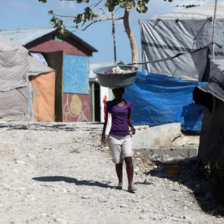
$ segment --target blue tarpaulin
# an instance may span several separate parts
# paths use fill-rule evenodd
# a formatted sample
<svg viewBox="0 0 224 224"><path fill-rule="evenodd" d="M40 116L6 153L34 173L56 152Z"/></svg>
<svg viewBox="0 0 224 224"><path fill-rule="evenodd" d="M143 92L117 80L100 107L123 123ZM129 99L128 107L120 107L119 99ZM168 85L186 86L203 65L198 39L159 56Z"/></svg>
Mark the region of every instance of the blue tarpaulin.
<svg viewBox="0 0 224 224"><path fill-rule="evenodd" d="M151 127L169 123L180 122L183 130L200 131L203 115L204 107L193 102L193 90L197 85L208 84L204 82L187 81L165 75L141 72L137 72L136 83L128 87L125 90L124 98L131 102L133 106L132 118L134 125L148 125Z"/></svg>

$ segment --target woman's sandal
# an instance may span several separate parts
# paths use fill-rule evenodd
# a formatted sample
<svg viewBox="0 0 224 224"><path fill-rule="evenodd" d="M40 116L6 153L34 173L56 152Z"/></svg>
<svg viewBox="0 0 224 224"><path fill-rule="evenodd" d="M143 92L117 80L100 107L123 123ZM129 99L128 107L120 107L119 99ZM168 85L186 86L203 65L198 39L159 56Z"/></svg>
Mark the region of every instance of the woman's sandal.
<svg viewBox="0 0 224 224"><path fill-rule="evenodd" d="M116 187L117 190L122 190L122 184L118 184Z"/></svg>
<svg viewBox="0 0 224 224"><path fill-rule="evenodd" d="M128 188L128 192L133 193L135 193L137 189L133 186L129 186Z"/></svg>

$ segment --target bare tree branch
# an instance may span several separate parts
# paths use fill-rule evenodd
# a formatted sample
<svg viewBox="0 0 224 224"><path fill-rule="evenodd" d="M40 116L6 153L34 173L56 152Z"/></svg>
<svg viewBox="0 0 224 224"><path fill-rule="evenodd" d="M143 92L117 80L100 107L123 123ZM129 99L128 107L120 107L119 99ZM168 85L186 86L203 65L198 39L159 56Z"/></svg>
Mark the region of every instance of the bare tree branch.
<svg viewBox="0 0 224 224"><path fill-rule="evenodd" d="M103 15L107 18L109 18L103 9L104 8L100 8L98 9L103 12L102 13L101 15Z"/></svg>
<svg viewBox="0 0 224 224"><path fill-rule="evenodd" d="M103 0L99 0L96 4L93 4L93 6L94 8L98 6Z"/></svg>
<svg viewBox="0 0 224 224"><path fill-rule="evenodd" d="M74 16L69 16L61 15L53 13L52 15L55 16L59 17L70 18L74 19L76 17ZM67 1L68 0L66 0L66 1Z"/></svg>
<svg viewBox="0 0 224 224"><path fill-rule="evenodd" d="M93 24L100 22L108 21L113 20L117 20L115 21L119 20L122 20L124 18L122 17L118 18L109 18L105 19L95 20L89 24L85 27L81 29L78 30L84 31Z"/></svg>

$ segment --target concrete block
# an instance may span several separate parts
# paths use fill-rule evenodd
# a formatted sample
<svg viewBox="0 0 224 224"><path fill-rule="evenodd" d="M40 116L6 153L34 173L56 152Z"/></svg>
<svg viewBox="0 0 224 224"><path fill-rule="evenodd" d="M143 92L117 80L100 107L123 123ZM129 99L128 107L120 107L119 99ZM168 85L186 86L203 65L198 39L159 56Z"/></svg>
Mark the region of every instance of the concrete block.
<svg viewBox="0 0 224 224"><path fill-rule="evenodd" d="M181 135L181 124L179 123L169 123L171 124L167 124L153 127L149 127L143 126L141 129L141 126L136 127L136 134L132 136L132 146L133 150L145 149L156 148L161 148L165 147L166 148L172 146L172 142Z"/></svg>

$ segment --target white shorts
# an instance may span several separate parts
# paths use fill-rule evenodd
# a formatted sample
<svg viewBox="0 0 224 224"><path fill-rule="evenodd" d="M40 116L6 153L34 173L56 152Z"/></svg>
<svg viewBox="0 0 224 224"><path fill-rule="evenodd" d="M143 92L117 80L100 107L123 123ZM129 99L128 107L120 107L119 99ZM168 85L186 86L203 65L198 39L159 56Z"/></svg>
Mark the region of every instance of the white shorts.
<svg viewBox="0 0 224 224"><path fill-rule="evenodd" d="M108 142L109 148L111 152L113 158L113 162L116 164L122 163L124 158L133 156L132 155L132 146L131 137L130 135L124 136L115 136L110 135L108 138Z"/></svg>

